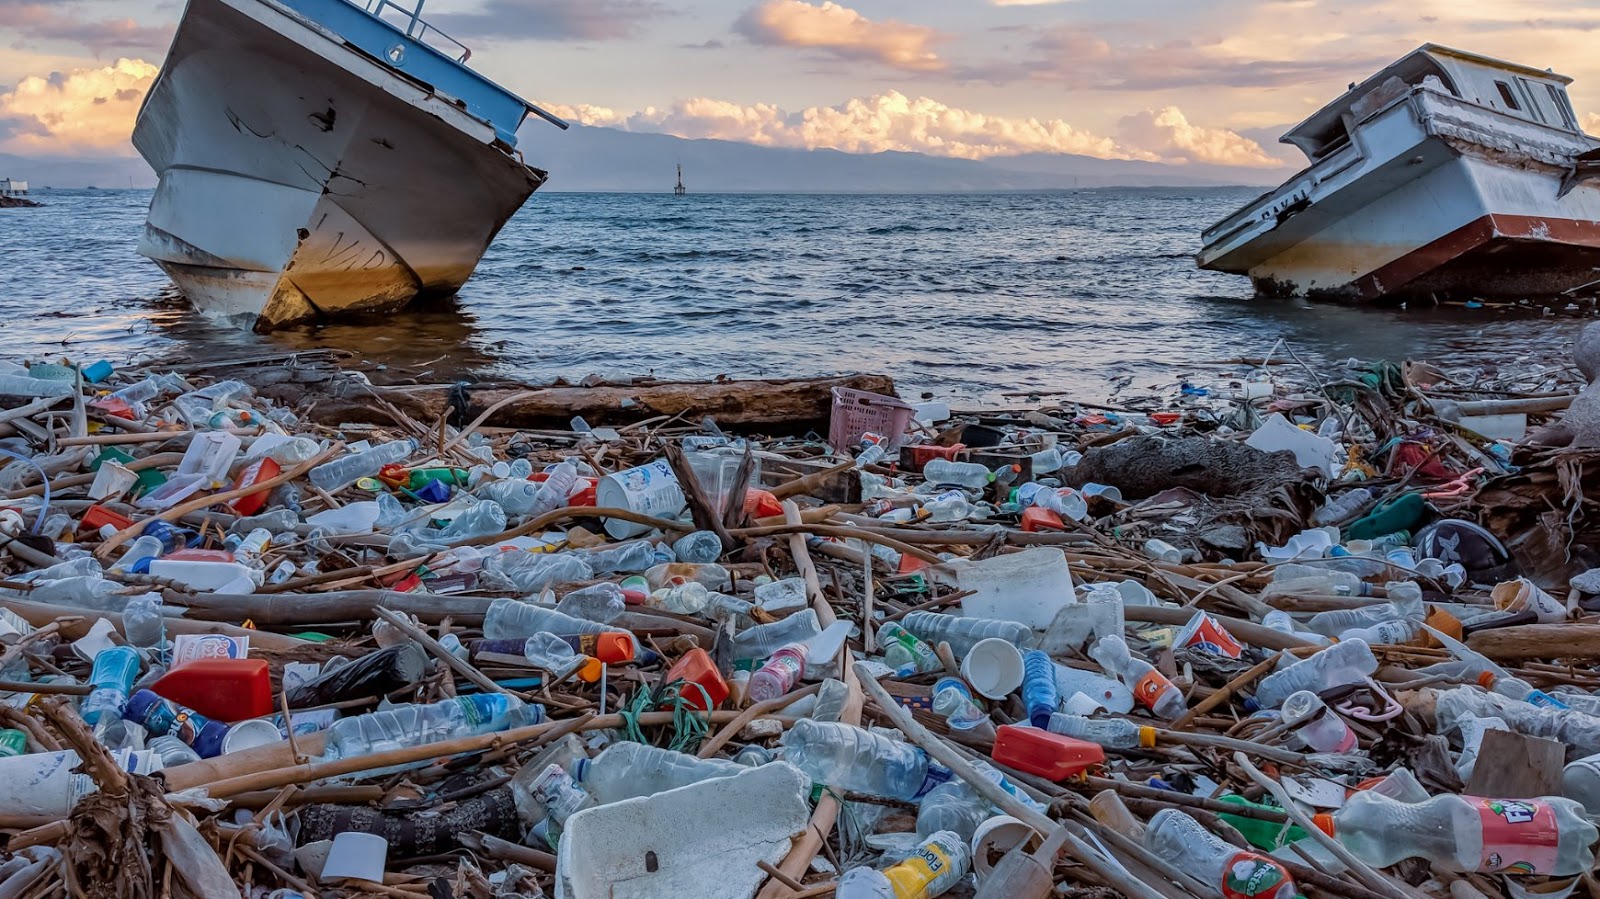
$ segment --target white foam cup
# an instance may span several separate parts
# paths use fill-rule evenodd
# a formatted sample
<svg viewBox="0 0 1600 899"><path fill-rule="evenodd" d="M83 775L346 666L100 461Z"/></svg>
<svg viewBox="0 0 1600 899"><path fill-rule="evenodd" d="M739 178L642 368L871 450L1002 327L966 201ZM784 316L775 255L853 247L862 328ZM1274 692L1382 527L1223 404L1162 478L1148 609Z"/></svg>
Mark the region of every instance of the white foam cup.
<svg viewBox="0 0 1600 899"><path fill-rule="evenodd" d="M961 674L976 693L990 699L1002 699L1008 696L1021 685L1023 678L1023 661L1021 652L1010 642L1001 638L988 638L976 643L961 662Z"/></svg>

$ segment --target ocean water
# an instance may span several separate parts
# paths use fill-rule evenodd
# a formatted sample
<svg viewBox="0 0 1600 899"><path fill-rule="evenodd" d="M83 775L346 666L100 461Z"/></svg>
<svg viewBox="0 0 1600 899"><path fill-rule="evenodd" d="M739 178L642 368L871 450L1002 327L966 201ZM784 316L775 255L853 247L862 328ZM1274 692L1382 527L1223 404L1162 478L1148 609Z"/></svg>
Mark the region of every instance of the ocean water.
<svg viewBox="0 0 1600 899"><path fill-rule="evenodd" d="M1564 358L1578 320L1495 309L1374 309L1255 298L1244 278L1197 271L1192 260L1201 230L1255 196L1249 189L1128 190L992 195L743 195L537 194L508 225L457 299L401 314L259 335L217 325L189 309L157 267L135 253L149 191L54 191L35 194L46 208L0 211L0 307L6 311L2 355L127 361L232 359L327 347L353 350L374 379L577 378L595 372L675 378L808 376L867 370L895 376L906 393L994 403L1006 391L1070 391L1078 399L1103 399L1121 382L1144 388L1218 377L1209 361L1268 353L1282 339L1308 362L1350 357L1431 360L1453 366Z"/></svg>

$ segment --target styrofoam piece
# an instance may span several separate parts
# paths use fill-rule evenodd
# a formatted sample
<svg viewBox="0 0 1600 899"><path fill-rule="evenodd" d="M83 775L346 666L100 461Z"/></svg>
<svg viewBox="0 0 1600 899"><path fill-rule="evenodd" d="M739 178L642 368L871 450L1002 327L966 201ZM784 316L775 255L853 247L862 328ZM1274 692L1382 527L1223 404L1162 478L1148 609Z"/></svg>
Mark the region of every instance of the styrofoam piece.
<svg viewBox="0 0 1600 899"><path fill-rule="evenodd" d="M961 601L964 616L1019 622L1035 629L1047 628L1062 609L1077 602L1073 582L1065 556L1058 548L1034 547L1018 553L1003 554L978 562L959 561L948 563L946 567L953 575L956 589L974 592Z"/></svg>
<svg viewBox="0 0 1600 899"><path fill-rule="evenodd" d="M808 679L813 679L808 675L815 674L817 681L827 675L822 669L834 660L847 640L852 627L850 621L837 621L806 643Z"/></svg>
<svg viewBox="0 0 1600 899"><path fill-rule="evenodd" d="M1521 441L1527 432L1527 415L1522 412L1512 414L1480 415L1461 416L1458 424L1488 439L1495 440Z"/></svg>
<svg viewBox="0 0 1600 899"><path fill-rule="evenodd" d="M355 831L347 831L335 835L319 879L331 880L345 878L351 878L379 883L383 880L388 850L388 842L383 836Z"/></svg>
<svg viewBox="0 0 1600 899"><path fill-rule="evenodd" d="M1246 440L1246 445L1265 452L1288 451L1294 453L1297 463L1304 468L1318 468L1325 476L1332 477L1339 446L1334 441L1296 427L1280 414L1274 413Z"/></svg>
<svg viewBox="0 0 1600 899"><path fill-rule="evenodd" d="M372 532L379 514L378 502L373 501L348 503L340 508L324 510L307 518L305 522L313 527L320 528L332 535L358 535Z"/></svg>
<svg viewBox="0 0 1600 899"><path fill-rule="evenodd" d="M692 896L701 899L750 899L767 878L757 862L779 863L790 850L793 839L805 830L810 816L809 802L810 779L787 762L773 762L740 774L580 811L567 820L557 854L556 899L653 899L664 896Z"/></svg>
<svg viewBox="0 0 1600 899"><path fill-rule="evenodd" d="M205 488L214 488L226 482L229 471L236 458L241 445L239 436L226 431L210 431L195 434L181 461L176 473L180 476L198 475L203 479Z"/></svg>

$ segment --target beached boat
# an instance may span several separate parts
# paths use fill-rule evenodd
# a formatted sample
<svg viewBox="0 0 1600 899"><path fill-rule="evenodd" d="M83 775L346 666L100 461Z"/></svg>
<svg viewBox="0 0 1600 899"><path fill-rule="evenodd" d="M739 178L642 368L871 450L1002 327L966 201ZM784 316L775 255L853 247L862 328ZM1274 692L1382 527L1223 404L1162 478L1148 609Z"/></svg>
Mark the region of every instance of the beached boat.
<svg viewBox="0 0 1600 899"><path fill-rule="evenodd" d="M159 264L198 309L259 331L333 315L394 311L423 296L448 296L466 282L500 229L547 176L525 163L516 149L518 128L530 112L565 128L564 123L466 67L470 51L419 18L424 0L367 0L189 0L168 57L138 116L132 142L160 177L138 251Z"/></svg>
<svg viewBox="0 0 1600 899"><path fill-rule="evenodd" d="M1312 164L1277 188L1205 231L1197 263L1204 268L1250 276L1260 294L1351 300L1517 299L1582 293L1600 284L1600 142L1584 133L1568 97L1566 76L1428 44L1357 85L1281 138L1304 152Z"/></svg>

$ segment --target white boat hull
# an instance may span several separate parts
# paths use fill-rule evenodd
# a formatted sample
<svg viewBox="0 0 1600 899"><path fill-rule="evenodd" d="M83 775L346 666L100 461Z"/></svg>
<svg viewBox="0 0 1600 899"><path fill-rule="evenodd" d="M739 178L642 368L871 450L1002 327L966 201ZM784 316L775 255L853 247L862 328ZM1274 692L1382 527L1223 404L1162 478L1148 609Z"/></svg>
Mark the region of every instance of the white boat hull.
<svg viewBox="0 0 1600 899"><path fill-rule="evenodd" d="M1595 146L1590 138L1517 123L1422 88L1361 124L1358 140L1205 233L1205 246L1197 260L1202 268L1248 275L1261 295L1361 301L1381 300L1514 299L1555 296L1600 283L1600 188L1572 177L1572 159Z"/></svg>
<svg viewBox="0 0 1600 899"><path fill-rule="evenodd" d="M191 0L164 68L140 112L133 143L161 177L138 251L158 263L200 311L264 331L325 316L394 311L420 297L452 294L470 277L492 239L546 176L517 159L491 126L430 89L357 52L329 32L271 0Z"/></svg>

